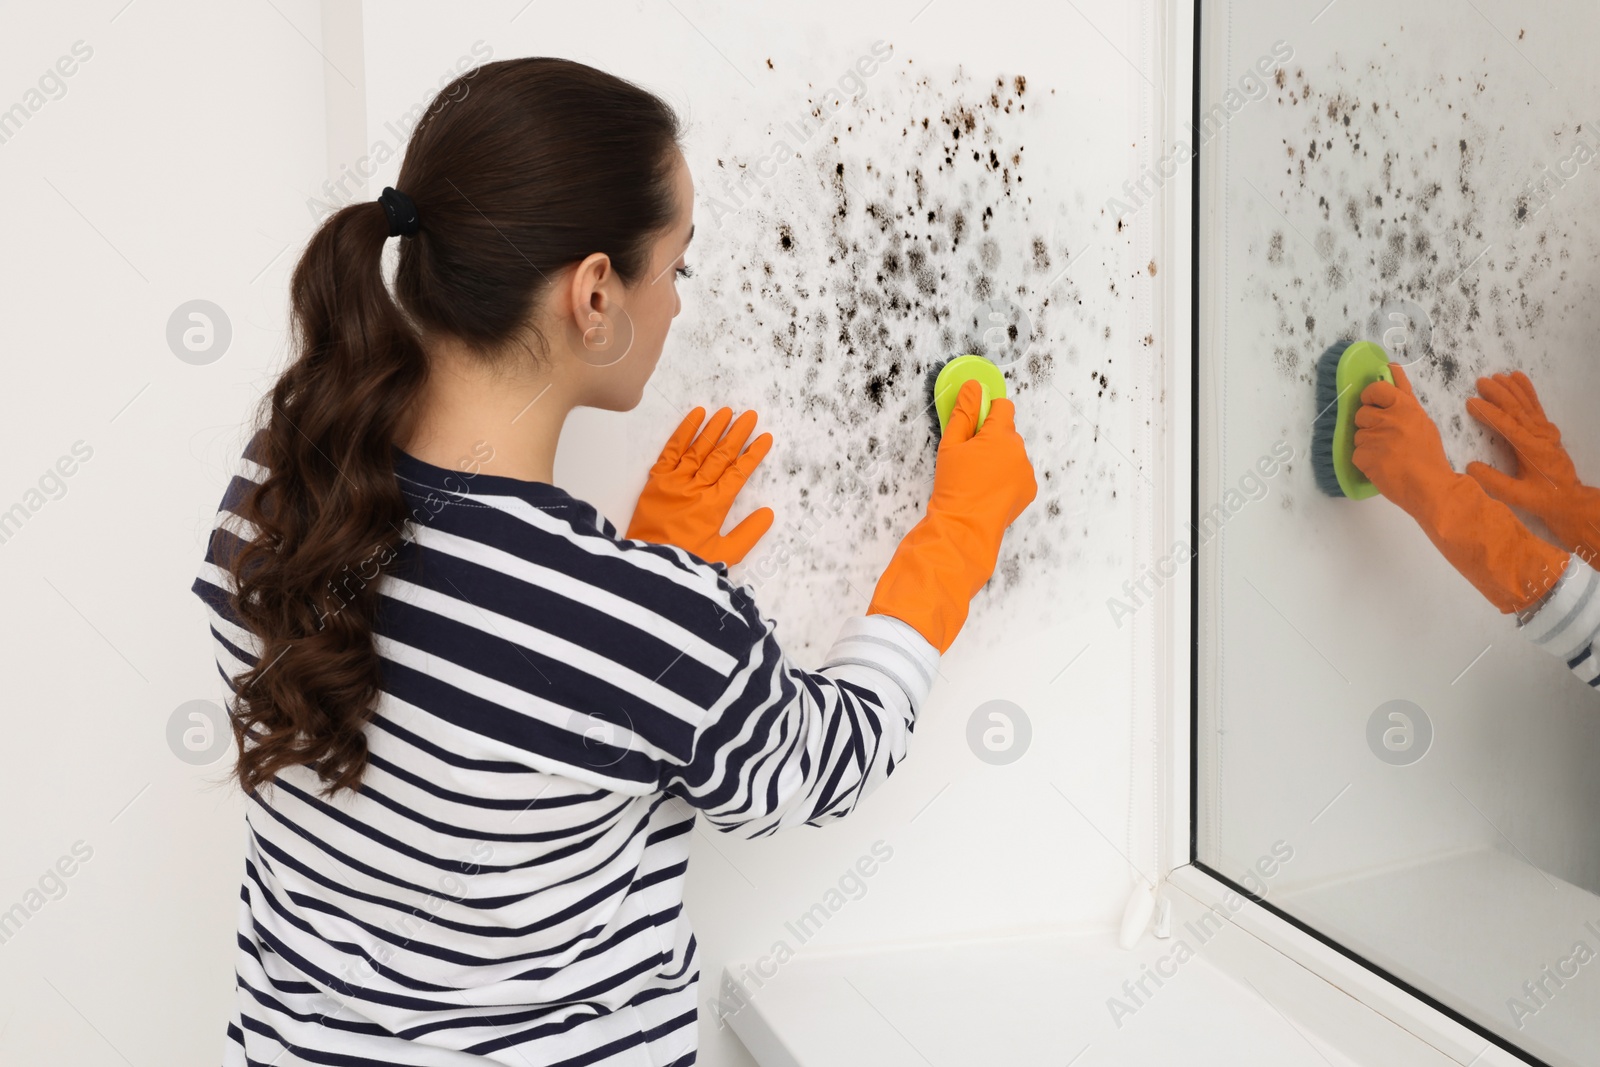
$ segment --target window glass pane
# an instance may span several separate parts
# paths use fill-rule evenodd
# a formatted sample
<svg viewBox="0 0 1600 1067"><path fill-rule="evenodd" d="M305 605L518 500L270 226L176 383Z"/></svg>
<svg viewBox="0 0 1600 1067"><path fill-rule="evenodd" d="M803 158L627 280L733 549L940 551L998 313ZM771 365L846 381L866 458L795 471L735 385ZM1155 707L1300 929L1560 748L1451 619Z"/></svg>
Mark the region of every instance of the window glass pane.
<svg viewBox="0 0 1600 1067"><path fill-rule="evenodd" d="M1197 860L1479 1026L1553 1065L1600 1063L1600 688L1587 684L1600 670L1532 642L1530 632L1562 623L1549 612L1521 629L1461 572L1517 570L1505 558L1544 558L1523 536L1569 551L1586 533L1600 546L1600 506L1564 476L1548 437L1518 453L1467 411L1481 375L1525 371L1581 482L1600 486L1600 364L1594 343L1600 334L1600 65L1592 61L1600 14L1594 3L1429 2L1230 0L1204 4L1201 32L1199 394ZM1310 457L1319 356L1338 340L1376 341L1401 365L1444 453L1431 463L1426 425L1405 421L1408 444L1380 453L1388 495L1337 500L1317 490ZM1525 477L1526 504L1504 521L1453 480L1473 460ZM1600 587L1592 605L1551 601L1568 619L1572 658L1583 656L1577 627L1600 628Z"/></svg>

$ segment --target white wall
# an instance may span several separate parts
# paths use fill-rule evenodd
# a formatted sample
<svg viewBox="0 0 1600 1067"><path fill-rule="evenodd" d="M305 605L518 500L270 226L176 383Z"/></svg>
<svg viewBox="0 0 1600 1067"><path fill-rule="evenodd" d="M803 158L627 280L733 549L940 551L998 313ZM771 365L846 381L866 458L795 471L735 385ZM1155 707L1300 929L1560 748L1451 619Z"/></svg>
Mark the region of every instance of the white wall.
<svg viewBox="0 0 1600 1067"><path fill-rule="evenodd" d="M242 867L242 803L205 785L225 764L196 769L177 760L165 741L168 717L185 700L216 697L220 681L205 652L202 606L188 590L214 512L239 419L282 351L285 266L307 231L302 191L321 180L325 159L318 4L300 0L258 6L113 2L13 9L0 36L1 106L10 107L80 39L93 54L0 147L0 197L7 204L0 304L8 371L0 405L6 445L0 464L0 508L26 501L43 473L80 440L92 454L66 481L65 496L46 499L0 547L0 602L5 602L6 754L0 785L4 848L0 860L0 907L40 905L0 946L0 1061L8 1063L216 1063L232 994L232 932ZM232 325L231 348L209 367L180 362L166 344L168 315L195 297L222 305ZM63 855L65 895L39 893L39 881Z"/></svg>
<svg viewBox="0 0 1600 1067"><path fill-rule="evenodd" d="M187 591L247 415L285 357L286 281L315 220L306 202L431 91L461 56L567 55L641 82L682 109L700 201L684 305L653 388L635 413L576 417L564 441L556 478L623 523L651 459L687 405L754 406L778 440L745 504L775 506L780 524L752 559L788 544L791 558L760 583L758 599L795 655L815 663L844 616L862 610L878 572L925 497L933 454L914 418L903 431L898 416L920 401L915 365L903 366L881 411L860 400L866 378L890 371L878 344L835 345L839 300L883 289L826 262L841 239L850 262L876 264L887 238L866 228L863 204L915 201L905 169L920 161L937 237L964 211L968 237L929 256L940 282L921 310L884 324L920 361L965 348L934 321L971 312L975 278L988 278L1033 316L1036 359L1012 370L1020 421L1040 474L1040 499L1009 537L1000 570L949 657L902 769L848 821L756 843L697 833L687 904L702 944L703 999L726 960L758 956L783 937L793 949L1034 927L1111 928L1131 883L1123 852L1154 873L1149 722L1133 760L1136 618L1117 627L1105 603L1136 568L1153 479L1146 449L1149 366L1163 339L1146 341L1150 210L1119 231L1103 205L1133 173L1141 104L1156 92L1145 11L1106 0L1043 12L1024 2L980 13L950 4L742 6L689 2L559 10L517 2L465 5L267 5L224 10L197 4L41 12L0 44L11 71L40 71L82 37L95 55L0 153L0 191L35 210L8 215L4 327L20 383L2 396L10 446L0 464L0 502L16 501L80 437L95 454L0 552L0 581L12 610L13 754L0 788L11 812L0 870L0 907L10 906L79 838L94 854L0 951L0 1058L8 1062L215 1062L231 992L243 805L216 782L228 761L191 768L167 749L167 718L185 700L221 698L199 602ZM753 162L879 39L894 56L754 202L714 222L717 160ZM784 532L821 467L858 462L869 436L896 453L879 493L808 537ZM741 277L768 264L803 316L822 357L815 380L777 360L768 334L782 299L739 292ZM226 355L206 367L178 361L164 340L171 310L197 296L223 306L235 331ZM978 112L977 140L1021 161L1007 181L969 157L944 173L933 134L913 153L901 127L962 112ZM1026 756L1007 767L981 763L965 740L969 715L994 698L1020 704L1034 731ZM803 947L785 929L880 838L894 857ZM702 1063L748 1064L731 1033L702 1023ZM846 164L846 217L822 181ZM988 205L995 262L984 264L979 219ZM393 182L398 159L372 177L364 197ZM795 235L792 254L776 248L780 222Z"/></svg>

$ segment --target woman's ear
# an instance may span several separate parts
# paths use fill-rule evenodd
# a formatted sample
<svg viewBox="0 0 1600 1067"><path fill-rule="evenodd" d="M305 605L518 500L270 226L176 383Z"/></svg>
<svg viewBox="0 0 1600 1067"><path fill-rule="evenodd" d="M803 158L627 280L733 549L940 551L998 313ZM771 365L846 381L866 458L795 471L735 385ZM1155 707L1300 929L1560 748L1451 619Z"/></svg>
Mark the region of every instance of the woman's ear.
<svg viewBox="0 0 1600 1067"><path fill-rule="evenodd" d="M592 313L604 317L613 311L610 289L616 277L608 255L604 253L592 253L573 268L567 287L567 299L562 310L563 317L570 319L580 335L590 326Z"/></svg>
<svg viewBox="0 0 1600 1067"><path fill-rule="evenodd" d="M604 324L615 311L616 303L611 294L608 280L616 275L605 253L594 253L568 268L556 279L547 307L551 327L552 357L558 351L581 351L599 324Z"/></svg>
<svg viewBox="0 0 1600 1067"><path fill-rule="evenodd" d="M635 330L620 278L606 253L594 253L575 265L562 288L566 298L555 311L560 317L558 326L566 343L566 350L591 367L607 367L619 362L632 348Z"/></svg>

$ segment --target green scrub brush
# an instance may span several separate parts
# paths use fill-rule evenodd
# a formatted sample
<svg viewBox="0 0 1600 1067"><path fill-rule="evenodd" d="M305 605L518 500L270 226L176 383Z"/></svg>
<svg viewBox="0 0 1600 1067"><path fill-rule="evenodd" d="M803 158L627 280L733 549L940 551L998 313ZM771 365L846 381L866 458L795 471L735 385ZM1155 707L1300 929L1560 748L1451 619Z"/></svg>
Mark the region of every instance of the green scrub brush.
<svg viewBox="0 0 1600 1067"><path fill-rule="evenodd" d="M976 380L984 390L978 417L974 432L983 425L989 411L992 400L1005 398L1007 394L1005 378L998 366L984 357L972 354L964 354L944 363L927 374L925 396L928 408L935 413L937 426L936 436L942 436L962 386L967 380Z"/></svg>
<svg viewBox="0 0 1600 1067"><path fill-rule="evenodd" d="M1316 364L1316 400L1318 411L1313 426L1310 456L1313 475L1318 488L1327 495L1361 500L1378 494L1378 489L1353 463L1355 416L1361 405L1360 395L1373 381L1395 382L1385 350L1375 343L1342 341L1328 348Z"/></svg>

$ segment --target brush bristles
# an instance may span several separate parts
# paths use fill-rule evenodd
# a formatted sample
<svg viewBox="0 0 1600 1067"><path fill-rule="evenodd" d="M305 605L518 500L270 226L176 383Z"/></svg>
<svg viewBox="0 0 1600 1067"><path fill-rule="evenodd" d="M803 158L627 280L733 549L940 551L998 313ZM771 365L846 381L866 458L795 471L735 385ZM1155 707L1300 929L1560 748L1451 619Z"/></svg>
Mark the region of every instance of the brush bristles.
<svg viewBox="0 0 1600 1067"><path fill-rule="evenodd" d="M923 391L924 410L930 420L933 437L936 443L942 436L936 404L937 397L936 386L938 375L951 360L942 360L934 363L924 376Z"/></svg>
<svg viewBox="0 0 1600 1067"><path fill-rule="evenodd" d="M1345 493L1339 482L1333 455L1333 443L1339 415L1338 404L1337 370L1342 355L1352 342L1343 340L1328 348L1319 358L1316 365L1316 388L1315 392L1316 414L1312 429L1310 459L1313 476L1318 489L1329 496L1344 497Z"/></svg>

